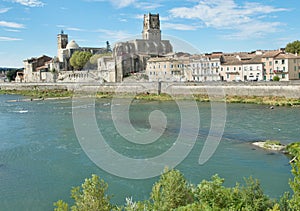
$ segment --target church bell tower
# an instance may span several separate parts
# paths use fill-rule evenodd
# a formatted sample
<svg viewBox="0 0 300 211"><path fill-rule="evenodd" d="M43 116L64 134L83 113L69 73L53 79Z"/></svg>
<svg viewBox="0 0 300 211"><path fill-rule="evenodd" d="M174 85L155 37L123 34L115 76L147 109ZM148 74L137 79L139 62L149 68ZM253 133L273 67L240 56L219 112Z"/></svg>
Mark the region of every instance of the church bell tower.
<svg viewBox="0 0 300 211"><path fill-rule="evenodd" d="M60 62L63 62L64 60L64 50L66 49L68 42L68 35L64 33L63 29L60 34L57 35L57 56Z"/></svg>
<svg viewBox="0 0 300 211"><path fill-rule="evenodd" d="M68 36L66 33L65 35L63 29L60 34L57 35L57 42L59 51L61 49L65 49L68 43Z"/></svg>
<svg viewBox="0 0 300 211"><path fill-rule="evenodd" d="M160 25L159 14L153 14L149 13L149 14L146 15L145 13L144 18L144 23L142 35L144 40L157 41L161 41L161 34Z"/></svg>

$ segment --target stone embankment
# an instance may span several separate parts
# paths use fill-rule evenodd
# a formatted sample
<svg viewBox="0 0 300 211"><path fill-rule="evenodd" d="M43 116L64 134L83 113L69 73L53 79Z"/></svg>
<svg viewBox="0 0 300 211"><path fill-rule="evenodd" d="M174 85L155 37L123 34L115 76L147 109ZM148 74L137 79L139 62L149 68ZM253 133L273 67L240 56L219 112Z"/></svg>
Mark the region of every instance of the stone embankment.
<svg viewBox="0 0 300 211"><path fill-rule="evenodd" d="M288 99L292 98L295 99L300 99L300 81L293 81L289 82L250 82L246 83L242 82L237 83L227 82L218 82L196 83L184 83L178 82L174 83L168 82L153 82L109 83L102 83L104 84L96 83L54 83L0 83L0 89L5 90L54 90L83 91L94 91L106 93L137 93L135 94L144 93L164 93L172 95L185 95L189 93L202 95L217 96L239 96L278 97L284 97Z"/></svg>

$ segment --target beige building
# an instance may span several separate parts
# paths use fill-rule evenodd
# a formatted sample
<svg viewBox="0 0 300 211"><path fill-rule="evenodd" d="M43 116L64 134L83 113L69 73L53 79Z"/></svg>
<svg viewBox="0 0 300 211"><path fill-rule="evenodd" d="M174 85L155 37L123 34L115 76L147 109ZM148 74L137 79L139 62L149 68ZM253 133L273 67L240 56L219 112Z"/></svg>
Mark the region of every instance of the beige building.
<svg viewBox="0 0 300 211"><path fill-rule="evenodd" d="M185 80L184 73L184 64L182 60L181 61L177 59L170 57L158 57L156 58L152 58L147 61L146 74L147 76L148 74L149 81L183 81Z"/></svg>
<svg viewBox="0 0 300 211"><path fill-rule="evenodd" d="M265 52L262 56L262 60L264 67L264 80L267 81L273 80L274 75L275 77L274 70L274 61L275 57L281 53L281 51L277 50L279 51L269 51Z"/></svg>
<svg viewBox="0 0 300 211"><path fill-rule="evenodd" d="M190 57L190 61L189 68L191 69L192 73L192 79L191 81L205 82L206 81L218 81L220 80L220 76L219 72L222 58L223 57L219 54L208 54L204 55L194 55Z"/></svg>
<svg viewBox="0 0 300 211"><path fill-rule="evenodd" d="M24 65L24 82L41 82L46 80L47 74L46 74L49 70L49 64L51 63L52 59L51 57L45 55L41 55L43 56L31 58L23 61Z"/></svg>
<svg viewBox="0 0 300 211"><path fill-rule="evenodd" d="M116 67L115 59L111 56L105 56L100 58L99 58L97 62L98 62L98 71L99 77L101 82L116 82L116 74L115 65Z"/></svg>
<svg viewBox="0 0 300 211"><path fill-rule="evenodd" d="M280 82L281 81L298 80L300 77L299 70L300 72L300 56L297 56L293 54L284 54L282 53L275 56L274 61L274 65L273 74L278 76L280 78Z"/></svg>
<svg viewBox="0 0 300 211"><path fill-rule="evenodd" d="M222 81L262 81L263 79L263 67L262 56L257 53L253 52L251 53L242 53L224 54L224 60L221 65L220 72L220 76Z"/></svg>
<svg viewBox="0 0 300 211"><path fill-rule="evenodd" d="M274 76L278 76L282 82L283 81L296 80L300 79L300 74L299 76L300 68L300 56L294 55L295 54L286 53L281 50L277 50L279 51L269 51L263 54L262 57L262 61L264 65L264 72L265 74L264 79L267 81L273 80Z"/></svg>

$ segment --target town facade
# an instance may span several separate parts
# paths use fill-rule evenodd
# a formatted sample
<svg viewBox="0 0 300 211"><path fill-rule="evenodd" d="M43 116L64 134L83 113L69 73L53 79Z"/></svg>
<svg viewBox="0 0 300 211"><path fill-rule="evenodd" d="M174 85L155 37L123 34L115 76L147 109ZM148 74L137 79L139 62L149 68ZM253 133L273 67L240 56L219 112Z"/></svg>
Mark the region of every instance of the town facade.
<svg viewBox="0 0 300 211"><path fill-rule="evenodd" d="M142 38L123 42L116 43L110 55L107 55L109 48L85 47L80 47L75 40L69 41L68 36L63 31L57 35L57 55L52 58L45 55L24 60L24 72L18 74L17 81L23 82L121 82L126 77L136 73L142 73L146 74L150 81L190 81L195 82L218 81L272 81L276 75L281 81L300 80L300 56L284 52L284 49L269 51L263 51L231 53L215 52L207 54L197 55L191 55L187 53L174 53L172 43L168 40L163 40L161 33L159 14L150 14L144 14ZM88 66L80 71L74 70L70 64L70 59L75 51L88 51L93 55L100 54L95 66Z"/></svg>

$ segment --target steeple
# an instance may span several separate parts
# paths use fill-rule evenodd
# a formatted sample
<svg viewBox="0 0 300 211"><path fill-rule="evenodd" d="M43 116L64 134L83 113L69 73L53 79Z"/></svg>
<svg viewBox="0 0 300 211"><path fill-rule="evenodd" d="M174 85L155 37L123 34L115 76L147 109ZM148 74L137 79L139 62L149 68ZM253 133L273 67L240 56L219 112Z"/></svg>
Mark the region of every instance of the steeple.
<svg viewBox="0 0 300 211"><path fill-rule="evenodd" d="M159 14L153 14L149 13L149 14L146 15L145 13L144 18L144 23L142 35L143 35L143 39L146 40L157 41L161 41L161 34L160 25Z"/></svg>
<svg viewBox="0 0 300 211"><path fill-rule="evenodd" d="M57 40L58 50L63 49L65 49L68 43L68 35L63 33L65 32L62 30L61 29L61 33L57 35Z"/></svg>

